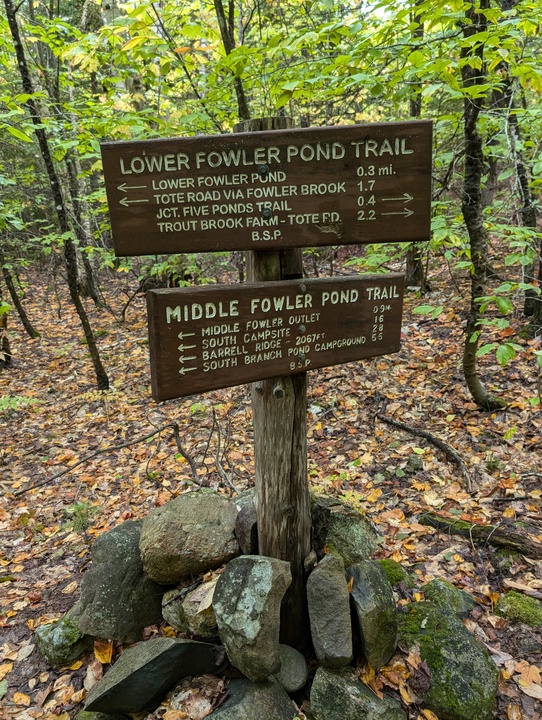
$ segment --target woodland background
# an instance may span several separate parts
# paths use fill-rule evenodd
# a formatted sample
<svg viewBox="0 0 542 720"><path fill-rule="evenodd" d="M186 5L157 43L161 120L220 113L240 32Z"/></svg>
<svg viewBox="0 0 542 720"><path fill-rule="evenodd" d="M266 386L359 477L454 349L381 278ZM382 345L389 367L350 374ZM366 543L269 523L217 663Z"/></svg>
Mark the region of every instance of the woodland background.
<svg viewBox="0 0 542 720"><path fill-rule="evenodd" d="M542 338L540 198L542 87L540 0L414 1L381 3L285 0L156 2L52 2L2 0L0 44L0 366L0 528L7 539L1 555L2 625L6 633L0 676L13 717L74 714L89 663L55 675L29 653L34 625L51 620L73 603L92 537L128 517L138 517L193 484L242 489L253 481L248 390L242 386L157 406L150 398L144 291L150 287L244 281L244 259L241 252L116 259L112 250L99 150L102 141L230 132L237 121L285 113L300 127L425 118L434 120L432 240L422 245L374 245L306 250L304 271L311 276L406 270L408 284L400 354L310 373L309 464L312 487L345 497L364 510L387 536L381 553L411 565L422 581L440 575L476 593L481 608L476 629L502 658L501 717L536 717L541 674L521 644L522 632L491 614L495 601L508 587L539 598L542 581L540 562L519 557L500 565L488 545L442 536L417 521L424 510L505 528L519 518L540 541L540 458ZM461 466L428 440L385 423L378 415L394 417L445 441L461 457ZM93 672L108 662L98 649Z"/></svg>

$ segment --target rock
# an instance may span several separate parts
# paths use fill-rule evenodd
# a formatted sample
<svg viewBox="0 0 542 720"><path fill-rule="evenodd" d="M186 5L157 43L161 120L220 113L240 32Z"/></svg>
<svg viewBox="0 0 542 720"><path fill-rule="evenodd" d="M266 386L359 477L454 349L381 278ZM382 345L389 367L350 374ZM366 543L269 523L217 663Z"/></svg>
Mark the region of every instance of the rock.
<svg viewBox="0 0 542 720"><path fill-rule="evenodd" d="M285 690L276 682L272 681L253 683L248 680L232 680L229 685L229 696L225 703L209 716L213 720L254 720L258 718L265 720L293 720L296 715L295 709Z"/></svg>
<svg viewBox="0 0 542 720"><path fill-rule="evenodd" d="M312 506L312 517L314 537L314 547L320 559L325 553L324 548L328 548L331 553L338 554L343 560L346 567L369 558L379 544L379 537L368 520L356 510L344 503L332 498L318 497Z"/></svg>
<svg viewBox="0 0 542 720"><path fill-rule="evenodd" d="M280 607L282 598L291 581L291 575L289 563L272 558L257 556L242 556L231 561L221 575L216 586L213 602L220 637L226 649L230 662L254 682L262 681L280 670L279 638L280 624Z"/></svg>
<svg viewBox="0 0 542 720"><path fill-rule="evenodd" d="M81 610L81 605L78 601L59 621L49 624L40 626L34 631L35 642L38 649L52 667L57 668L70 664L83 654L91 649L93 645L93 638L81 632L78 626L78 621Z"/></svg>
<svg viewBox="0 0 542 720"><path fill-rule="evenodd" d="M428 665L431 683L429 689L417 690L430 710L442 720L489 720L493 717L493 707L497 690L498 672L487 650L468 631L457 616L446 609L429 602L418 602L405 605L403 613L399 614L399 637L409 649L417 645L422 659Z"/></svg>
<svg viewBox="0 0 542 720"><path fill-rule="evenodd" d="M286 692L291 693L298 691L306 684L308 677L308 670L306 661L303 655L296 649L287 645L282 644L278 647L281 661L281 666L279 672L273 676Z"/></svg>
<svg viewBox="0 0 542 720"><path fill-rule="evenodd" d="M349 663L353 656L351 619L349 593L342 559L332 555L326 555L309 575L307 582L307 589L308 607L312 640L317 658L323 666L331 668L341 667Z"/></svg>
<svg viewBox="0 0 542 720"><path fill-rule="evenodd" d="M238 542L241 549L241 553L245 555L258 554L258 534L256 510L253 503L249 503L242 507L237 516L235 528L235 534Z"/></svg>
<svg viewBox="0 0 542 720"><path fill-rule="evenodd" d="M366 560L350 567L347 571L347 576L353 579L351 598L357 620L357 627L361 637L363 652L367 661L376 673L394 654L397 642L397 625L395 604L392 589L385 572L378 561Z"/></svg>
<svg viewBox="0 0 542 720"><path fill-rule="evenodd" d="M162 584L175 584L184 578L218 567L239 554L239 547L234 533L237 511L234 502L223 496L211 491L200 490L183 494L173 499L150 513L143 522L140 544L141 555L146 574L155 581Z"/></svg>
<svg viewBox="0 0 542 720"><path fill-rule="evenodd" d="M418 454L413 454L408 457L407 464L409 468L416 472L424 470L424 464L422 459Z"/></svg>
<svg viewBox="0 0 542 720"><path fill-rule="evenodd" d="M96 712L81 710L76 716L76 720L131 720L130 716L122 714L117 713L113 714L108 714L100 712Z"/></svg>
<svg viewBox="0 0 542 720"><path fill-rule="evenodd" d="M453 585L444 580L437 578L424 585L420 588L424 595L426 600L430 601L442 608L447 609L460 617L465 618L469 615L475 604L474 598L466 592L454 587Z"/></svg>
<svg viewBox="0 0 542 720"><path fill-rule="evenodd" d="M162 613L165 620L176 630L206 639L215 638L218 634L218 630L212 600L218 577L216 579L206 582L182 596L178 589L166 592L163 598L162 607Z"/></svg>
<svg viewBox="0 0 542 720"><path fill-rule="evenodd" d="M352 669L348 668L337 670L331 670L320 667L316 672L310 695L310 710L316 720L372 720L407 720L407 716L399 702L385 695L381 700L374 693L359 680Z"/></svg>
<svg viewBox="0 0 542 720"><path fill-rule="evenodd" d="M542 626L542 603L535 598L528 597L522 593L511 591L501 596L497 602L496 607L496 613L513 621L520 622L535 628Z"/></svg>
<svg viewBox="0 0 542 720"><path fill-rule="evenodd" d="M81 614L78 622L80 631L98 637L117 640L126 643L131 643L140 639L144 628L161 620L161 600L163 589L144 575L143 568L139 553L139 542L141 530L141 521L127 521L97 538L91 550L92 565L83 577L81 584Z"/></svg>
<svg viewBox="0 0 542 720"><path fill-rule="evenodd" d="M166 638L155 638L125 650L114 665L91 690L86 701L85 710L109 713L136 713L146 710L154 710L170 688L183 677L208 673L212 674L220 671L224 663L224 653L222 648L211 644L186 640Z"/></svg>
<svg viewBox="0 0 542 720"><path fill-rule="evenodd" d="M414 586L413 580L405 568L399 563L391 559L380 559L378 561L383 568L390 583L393 588L401 586L410 589Z"/></svg>

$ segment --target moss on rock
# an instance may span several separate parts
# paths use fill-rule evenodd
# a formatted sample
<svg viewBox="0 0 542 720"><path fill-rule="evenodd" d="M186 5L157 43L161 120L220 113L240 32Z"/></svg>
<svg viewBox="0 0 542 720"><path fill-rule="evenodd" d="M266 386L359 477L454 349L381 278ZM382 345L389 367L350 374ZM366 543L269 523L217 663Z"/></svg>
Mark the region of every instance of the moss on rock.
<svg viewBox="0 0 542 720"><path fill-rule="evenodd" d="M486 649L465 628L457 616L431 602L418 602L407 605L404 612L399 615L399 636L409 648L419 646L420 655L430 669L431 685L422 698L428 706L441 720L490 720L497 690L498 671Z"/></svg>
<svg viewBox="0 0 542 720"><path fill-rule="evenodd" d="M424 593L426 599L441 607L449 610L460 617L467 617L475 605L474 598L467 593L455 587L451 584L444 580L437 578L422 586L421 589Z"/></svg>
<svg viewBox="0 0 542 720"><path fill-rule="evenodd" d="M532 627L542 627L542 604L539 600L527 596L519 592L511 591L500 597L496 606L496 613L511 620L524 623Z"/></svg>
<svg viewBox="0 0 542 720"><path fill-rule="evenodd" d="M412 588L414 585L412 578L406 569L399 563L391 559L381 559L377 561L383 568L392 587L396 587L401 584L405 585L408 588Z"/></svg>

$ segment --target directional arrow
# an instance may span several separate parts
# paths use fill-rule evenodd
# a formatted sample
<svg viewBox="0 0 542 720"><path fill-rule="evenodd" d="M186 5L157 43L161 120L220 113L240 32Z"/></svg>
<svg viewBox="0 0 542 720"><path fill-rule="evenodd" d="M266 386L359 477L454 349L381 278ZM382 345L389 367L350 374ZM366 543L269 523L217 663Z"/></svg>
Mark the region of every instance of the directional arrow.
<svg viewBox="0 0 542 720"><path fill-rule="evenodd" d="M406 217L410 217L415 212L409 209L405 208L401 211L395 212L389 212L381 213L382 216L389 215L403 215Z"/></svg>
<svg viewBox="0 0 542 720"><path fill-rule="evenodd" d="M178 346L178 350L179 350L182 352L187 349L191 349L196 347L196 345L184 345L182 344Z"/></svg>
<svg viewBox="0 0 542 720"><path fill-rule="evenodd" d="M197 367L185 368L184 367L179 369L179 374L182 375L186 374L188 372L197 370Z"/></svg>
<svg viewBox="0 0 542 720"><path fill-rule="evenodd" d="M190 333L181 331L178 335L178 338L182 340L184 340L184 338L189 337L195 336L195 333Z"/></svg>
<svg viewBox="0 0 542 720"><path fill-rule="evenodd" d="M179 358L179 362L181 363L185 363L184 362L196 359L196 356L180 356Z"/></svg>
<svg viewBox="0 0 542 720"><path fill-rule="evenodd" d="M405 203L405 204L409 202L414 199L410 194L405 192L403 196L399 197L389 198L382 198L382 201L401 201Z"/></svg>
<svg viewBox="0 0 542 720"><path fill-rule="evenodd" d="M123 197L123 198L119 200L119 203L127 207L131 204L138 203L145 203L149 202L149 199L144 199L128 200L128 199Z"/></svg>
<svg viewBox="0 0 542 720"><path fill-rule="evenodd" d="M135 189L145 189L147 188L146 184L145 186L127 186L126 183L122 183L121 185L117 186L117 189L123 192L127 192L128 190Z"/></svg>

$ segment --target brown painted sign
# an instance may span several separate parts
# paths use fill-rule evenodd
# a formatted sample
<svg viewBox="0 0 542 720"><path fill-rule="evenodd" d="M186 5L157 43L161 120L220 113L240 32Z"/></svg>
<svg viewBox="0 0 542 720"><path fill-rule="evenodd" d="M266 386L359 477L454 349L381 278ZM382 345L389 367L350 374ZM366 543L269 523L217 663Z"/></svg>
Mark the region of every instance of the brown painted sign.
<svg viewBox="0 0 542 720"><path fill-rule="evenodd" d="M151 290L147 295L153 399L159 401L361 359L399 351L404 275L388 274L341 278L287 281L179 289Z"/></svg>
<svg viewBox="0 0 542 720"><path fill-rule="evenodd" d="M183 138L107 143L101 146L104 172L115 252L119 256L327 245L429 240L430 228L432 122L426 121L285 130Z"/></svg>

